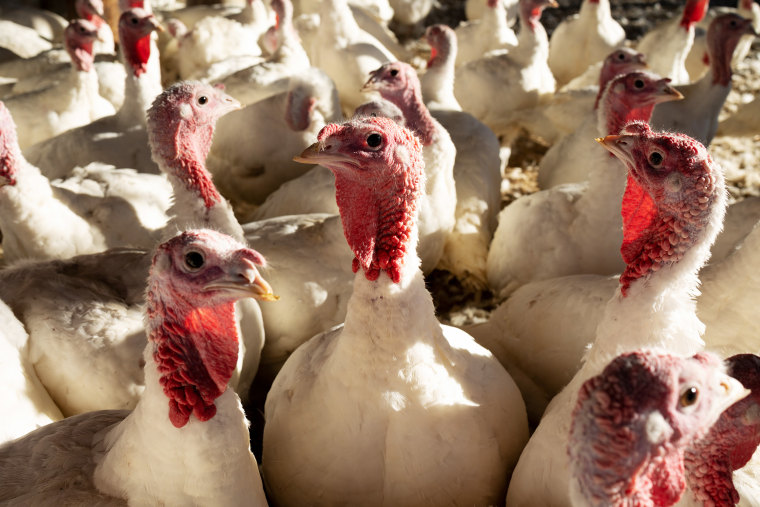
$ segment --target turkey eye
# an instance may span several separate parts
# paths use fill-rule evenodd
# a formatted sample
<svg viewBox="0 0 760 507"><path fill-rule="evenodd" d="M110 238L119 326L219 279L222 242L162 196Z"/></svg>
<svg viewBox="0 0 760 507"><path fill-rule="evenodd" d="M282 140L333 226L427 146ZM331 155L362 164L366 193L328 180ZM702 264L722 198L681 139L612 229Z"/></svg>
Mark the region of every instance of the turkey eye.
<svg viewBox="0 0 760 507"><path fill-rule="evenodd" d="M618 59L622 61L625 60L625 54L623 53L619 53L618 55Z"/></svg>
<svg viewBox="0 0 760 507"><path fill-rule="evenodd" d="M203 95L199 97L197 101L199 105L205 105L208 101L208 100L207 96Z"/></svg>
<svg viewBox="0 0 760 507"><path fill-rule="evenodd" d="M679 401L679 405L684 408L694 405L697 401L699 396L699 390L695 387L691 387L682 392Z"/></svg>
<svg viewBox="0 0 760 507"><path fill-rule="evenodd" d="M398 75L398 71L397 69L393 69L390 71L390 75L394 77Z"/></svg>
<svg viewBox="0 0 760 507"><path fill-rule="evenodd" d="M643 80L639 79L636 79L634 83L635 88L640 89L644 88L645 84Z"/></svg>
<svg viewBox="0 0 760 507"><path fill-rule="evenodd" d="M138 19L134 17L130 19L130 21L133 25L137 25L138 23Z"/></svg>
<svg viewBox="0 0 760 507"><path fill-rule="evenodd" d="M196 270L200 269L203 265L205 260L203 255L199 252L195 251L190 251L185 254L185 264L188 269L192 270Z"/></svg>
<svg viewBox="0 0 760 507"><path fill-rule="evenodd" d="M657 167L661 165L663 161L663 157L661 153L655 151L651 153L649 157L649 161L652 166Z"/></svg>
<svg viewBox="0 0 760 507"><path fill-rule="evenodd" d="M380 146L382 142L382 138L380 134L376 133L373 133L368 136L366 140L367 144L370 148L376 148Z"/></svg>

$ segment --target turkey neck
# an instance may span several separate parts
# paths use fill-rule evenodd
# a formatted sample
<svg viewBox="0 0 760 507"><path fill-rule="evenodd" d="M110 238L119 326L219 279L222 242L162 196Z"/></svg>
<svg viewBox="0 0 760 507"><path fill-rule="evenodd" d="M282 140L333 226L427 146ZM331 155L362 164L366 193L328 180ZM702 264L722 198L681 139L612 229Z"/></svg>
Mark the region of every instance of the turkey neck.
<svg viewBox="0 0 760 507"><path fill-rule="evenodd" d="M180 428L186 425L192 416L203 422L211 419L216 413L215 400L225 391L235 369L238 353L238 338L234 312L234 303L228 302L209 308L197 308L190 302L176 295L171 295L167 298L161 284L151 283L148 288L146 313L149 341L152 345L152 357L160 376L160 383L168 400L169 419L175 427Z"/></svg>
<svg viewBox="0 0 760 507"><path fill-rule="evenodd" d="M527 10L524 6L526 2L521 2L520 15L522 26L517 36L518 46L508 54L524 67L533 62L545 61L548 57L548 52L549 48L548 37L544 28L540 21L542 9Z"/></svg>
<svg viewBox="0 0 760 507"><path fill-rule="evenodd" d="M194 129L183 121L167 131L154 128L149 134L153 159L167 176L173 188L174 200L169 213L172 218L165 229L174 230L200 226L214 228L245 242L242 228L236 219L229 205L216 188L205 164L214 130L214 125L203 125Z"/></svg>
<svg viewBox="0 0 760 507"><path fill-rule="evenodd" d="M452 36L441 36L433 47L433 52L427 66L427 71L420 77L422 94L428 104L435 104L434 109L438 107L453 110L462 110L454 95L454 81L455 71L454 67L457 49L456 37Z"/></svg>
<svg viewBox="0 0 760 507"><path fill-rule="evenodd" d="M74 212L56 198L49 180L40 173L39 169L26 162L15 140L8 139L10 132L2 134L2 145L0 159L1 172L8 175L12 180L11 184L0 185L0 223L3 233L2 243L7 261L24 258L43 259L66 257L89 252L97 245L106 248L104 236L83 218ZM61 235L61 231L66 231L65 237Z"/></svg>
<svg viewBox="0 0 760 507"><path fill-rule="evenodd" d="M399 94L383 94L383 98L393 103L402 111L408 127L412 129L419 136L420 140L424 146L428 146L434 143L436 132L436 123L423 101L421 90L419 84L415 83L413 85L405 87Z"/></svg>
<svg viewBox="0 0 760 507"><path fill-rule="evenodd" d="M121 123L127 125L137 125L146 126L146 117L145 113L155 98L162 90L160 78L150 71L156 67L154 61L157 57L155 51L151 51L151 36L147 35L129 44L124 34L120 34L121 39L124 64L126 73L125 84L125 96L123 104L117 114Z"/></svg>
<svg viewBox="0 0 760 507"><path fill-rule="evenodd" d="M197 322L184 302L165 301L159 287L149 283L147 302L147 328L149 340L144 353L145 365L145 391L133 412L118 426L103 437L105 454L98 464L94 476L95 483L99 490L119 498L129 496L130 504L153 505L163 503L236 505L228 496L253 483L252 479L257 472L255 461L249 451L247 422L234 391L225 387L213 400L213 416L203 422L193 413L180 429L170 417L170 399L165 393L171 381L164 381L166 364L160 345L167 336L174 336L168 355L177 358L178 363L186 363L199 356L202 363L193 365L193 369L218 372L202 382L200 373L188 374L184 371L172 378L188 379L188 384L199 383L217 391L227 375L220 372L233 360L221 357L224 368L206 363L210 350L197 351L197 356L184 356L194 343L211 338L213 350L237 350L235 324L230 318L233 312L226 308L209 308L203 311L204 322ZM197 401L184 385L181 396L178 391L174 397ZM184 325L193 322L205 326L214 323L214 329L203 330ZM257 497L253 491L248 492L250 498ZM208 415L208 411L199 410L199 413Z"/></svg>

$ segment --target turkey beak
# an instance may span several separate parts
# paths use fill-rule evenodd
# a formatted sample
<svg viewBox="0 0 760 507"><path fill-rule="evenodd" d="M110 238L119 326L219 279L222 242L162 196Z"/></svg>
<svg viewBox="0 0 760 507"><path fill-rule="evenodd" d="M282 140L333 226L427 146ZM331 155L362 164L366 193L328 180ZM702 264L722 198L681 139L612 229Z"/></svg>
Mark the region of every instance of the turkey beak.
<svg viewBox="0 0 760 507"><path fill-rule="evenodd" d="M560 7L559 6L559 3L555 0L549 0L547 3L547 7L556 8Z"/></svg>
<svg viewBox="0 0 760 507"><path fill-rule="evenodd" d="M148 16L147 21L152 30L154 30L158 32L162 32L166 30L164 28L154 15L153 16L152 14Z"/></svg>
<svg viewBox="0 0 760 507"><path fill-rule="evenodd" d="M634 62L640 65L642 68L646 69L650 68L646 61L645 55L641 53L637 53L635 57L634 58Z"/></svg>
<svg viewBox="0 0 760 507"><path fill-rule="evenodd" d="M346 164L355 165L354 161L349 155L338 152L339 143L334 139L328 138L321 142L314 143L303 151L300 155L293 158L294 161L309 164L319 164L329 168L333 168L337 165L341 166L345 166Z"/></svg>
<svg viewBox="0 0 760 507"><path fill-rule="evenodd" d="M377 90L377 83L379 79L379 69L370 73L370 77L367 81L363 86L360 91L364 92Z"/></svg>
<svg viewBox="0 0 760 507"><path fill-rule="evenodd" d="M203 290L223 290L236 293L242 293L246 296L262 301L275 301L280 298L274 294L271 286L259 273L254 262L248 258L243 258L238 266L230 272L205 286Z"/></svg>
<svg viewBox="0 0 760 507"><path fill-rule="evenodd" d="M668 84L670 80L666 78L658 82L661 88L659 90L655 98L655 104L665 102L679 100L683 99L684 97L679 91Z"/></svg>
<svg viewBox="0 0 760 507"><path fill-rule="evenodd" d="M596 141L600 143L603 147L609 151L629 167L635 167L635 163L631 151L634 144L634 136L626 135L609 135L603 138L596 138Z"/></svg>
<svg viewBox="0 0 760 507"><path fill-rule="evenodd" d="M746 26L745 29L745 35L751 35L755 37L759 35L757 31L754 28L750 19L745 19Z"/></svg>

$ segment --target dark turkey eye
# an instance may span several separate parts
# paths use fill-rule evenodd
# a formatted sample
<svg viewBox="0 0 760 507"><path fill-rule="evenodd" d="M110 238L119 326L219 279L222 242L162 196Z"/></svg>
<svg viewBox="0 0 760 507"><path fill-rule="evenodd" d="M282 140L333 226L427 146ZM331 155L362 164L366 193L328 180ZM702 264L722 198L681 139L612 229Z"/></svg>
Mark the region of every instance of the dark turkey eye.
<svg viewBox="0 0 760 507"><path fill-rule="evenodd" d="M130 21L133 25L137 25L138 23L138 19L135 17L134 17L130 19Z"/></svg>
<svg viewBox="0 0 760 507"><path fill-rule="evenodd" d="M679 399L679 403L681 407L688 407L693 405L697 402L699 395L699 390L695 387L691 387L683 391Z"/></svg>
<svg viewBox="0 0 760 507"><path fill-rule="evenodd" d="M737 23L736 20L731 20L730 22L730 26L733 28L737 27Z"/></svg>
<svg viewBox="0 0 760 507"><path fill-rule="evenodd" d="M621 53L618 54L618 59L622 61L625 60L625 54L621 52Z"/></svg>
<svg viewBox="0 0 760 507"><path fill-rule="evenodd" d="M208 101L208 97L204 95L198 97L197 102L201 105L205 105Z"/></svg>
<svg viewBox="0 0 760 507"><path fill-rule="evenodd" d="M649 161L651 165L656 167L662 164L663 160L663 157L661 153L655 151L651 153L649 157Z"/></svg>
<svg viewBox="0 0 760 507"><path fill-rule="evenodd" d="M382 143L382 137L380 134L376 133L372 133L367 137L366 141L368 146L372 148L376 148L380 146Z"/></svg>
<svg viewBox="0 0 760 507"><path fill-rule="evenodd" d="M193 270L197 270L201 268L204 264L205 260L203 254L197 251L190 251L185 254L185 264L188 269Z"/></svg>
<svg viewBox="0 0 760 507"><path fill-rule="evenodd" d="M397 69L393 69L390 71L390 75L394 77L398 75L398 71Z"/></svg>
<svg viewBox="0 0 760 507"><path fill-rule="evenodd" d="M636 79L634 83L635 88L640 89L644 88L645 84L643 80L639 79Z"/></svg>

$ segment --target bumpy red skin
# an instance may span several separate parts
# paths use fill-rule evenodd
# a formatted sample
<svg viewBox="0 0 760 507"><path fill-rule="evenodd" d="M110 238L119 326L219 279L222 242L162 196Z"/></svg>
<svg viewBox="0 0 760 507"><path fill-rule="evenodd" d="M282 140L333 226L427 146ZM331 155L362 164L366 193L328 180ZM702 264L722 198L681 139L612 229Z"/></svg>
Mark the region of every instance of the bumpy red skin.
<svg viewBox="0 0 760 507"><path fill-rule="evenodd" d="M624 236L621 253L627 265L620 278L621 290L624 297L633 282L681 259L684 255L699 239L699 231L703 230L710 219L712 204L724 190L719 183L719 170L700 143L685 135L658 133L653 132L646 123L636 122L625 127L625 131L639 134L641 143L634 151L635 167L629 167L628 184L624 195L622 209ZM655 168L650 164L648 158L654 149L668 155L661 167ZM676 192L668 190L668 178L676 177L680 186Z"/></svg>
<svg viewBox="0 0 760 507"><path fill-rule="evenodd" d="M402 266L409 248L416 248L409 242L416 217L417 201L422 192L424 163L422 159L421 144L412 132L388 119L380 117L366 117L340 125L331 124L324 127L317 138L321 144L330 143L333 138L341 143L341 150L352 155L357 163L356 167L339 167L327 164L336 176L336 197L346 238L355 255L353 270L363 269L368 280L376 280L384 270L396 284L400 281ZM373 131L383 136L383 149L377 150L368 149L366 137Z"/></svg>

